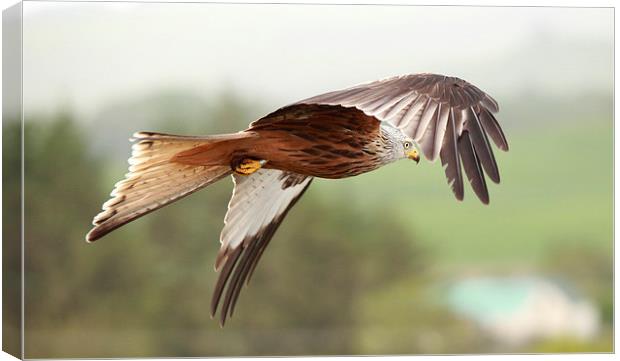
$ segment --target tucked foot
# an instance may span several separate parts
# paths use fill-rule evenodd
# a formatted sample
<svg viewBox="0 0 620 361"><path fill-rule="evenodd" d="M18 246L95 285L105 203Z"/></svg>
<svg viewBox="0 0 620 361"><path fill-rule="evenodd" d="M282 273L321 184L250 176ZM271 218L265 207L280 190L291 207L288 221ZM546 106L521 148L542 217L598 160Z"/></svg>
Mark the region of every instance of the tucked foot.
<svg viewBox="0 0 620 361"><path fill-rule="evenodd" d="M241 175L249 175L255 172L261 168L267 161L265 160L259 160L248 158L243 158L233 167L234 173Z"/></svg>

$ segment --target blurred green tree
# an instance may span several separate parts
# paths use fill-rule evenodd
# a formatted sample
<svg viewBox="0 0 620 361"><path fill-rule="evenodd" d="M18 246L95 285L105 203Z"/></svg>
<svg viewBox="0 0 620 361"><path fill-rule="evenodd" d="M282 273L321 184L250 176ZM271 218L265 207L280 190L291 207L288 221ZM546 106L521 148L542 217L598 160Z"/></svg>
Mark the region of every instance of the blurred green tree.
<svg viewBox="0 0 620 361"><path fill-rule="evenodd" d="M3 296L2 308L3 316L3 350L15 355L21 353L21 273L22 268L21 235L21 172L22 168L21 149L21 120L4 117L3 121L2 136L3 141L2 188L3 195L2 200L3 213L2 228L2 254L3 270L2 274Z"/></svg>

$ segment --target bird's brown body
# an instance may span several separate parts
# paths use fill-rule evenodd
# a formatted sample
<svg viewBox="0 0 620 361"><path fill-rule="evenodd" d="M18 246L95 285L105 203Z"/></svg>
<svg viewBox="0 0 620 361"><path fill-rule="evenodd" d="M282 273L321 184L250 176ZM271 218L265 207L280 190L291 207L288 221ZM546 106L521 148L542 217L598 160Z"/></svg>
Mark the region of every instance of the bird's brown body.
<svg viewBox="0 0 620 361"><path fill-rule="evenodd" d="M307 105L302 107L298 107L292 112L284 108L269 115L254 123L245 132L237 133L234 139L206 144L175 155L174 161L184 164L199 165L233 165L240 160L248 158L267 160L263 168L282 170L308 176L333 179L349 177L371 171L383 165L384 151L385 147L380 132L379 123L372 117L353 109L334 106Z"/></svg>

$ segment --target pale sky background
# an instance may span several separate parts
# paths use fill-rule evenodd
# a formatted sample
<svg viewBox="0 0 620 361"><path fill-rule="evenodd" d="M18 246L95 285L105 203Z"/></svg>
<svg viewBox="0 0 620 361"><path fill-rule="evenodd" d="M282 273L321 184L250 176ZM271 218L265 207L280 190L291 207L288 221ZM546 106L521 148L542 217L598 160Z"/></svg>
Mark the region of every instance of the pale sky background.
<svg viewBox="0 0 620 361"><path fill-rule="evenodd" d="M274 108L319 93L402 73L434 72L463 77L498 98L523 95L570 96L584 92L611 93L613 86L613 9L380 6L190 4L168 3L74 3L26 2L24 10L24 104L26 111L48 111L71 105L81 115L89 115L109 102L162 89L186 89L207 97L226 90L233 90L250 99L273 104Z"/></svg>

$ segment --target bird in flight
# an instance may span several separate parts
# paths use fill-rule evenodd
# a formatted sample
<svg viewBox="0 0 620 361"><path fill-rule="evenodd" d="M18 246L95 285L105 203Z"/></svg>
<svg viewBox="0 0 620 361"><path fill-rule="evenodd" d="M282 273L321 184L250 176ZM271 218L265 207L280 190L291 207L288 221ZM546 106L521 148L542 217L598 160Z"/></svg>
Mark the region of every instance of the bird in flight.
<svg viewBox="0 0 620 361"><path fill-rule="evenodd" d="M103 204L101 212L93 219L94 228L85 236L87 241L92 242L121 226L231 175L234 185L220 238L221 247L214 265L219 274L211 302L211 315L215 317L221 300L220 321L221 326L232 314L242 286L248 282L263 252L287 213L308 188L314 177L336 179L359 175L404 158L419 162L421 153L430 161L440 158L449 185L458 201L464 198L464 174L469 181L474 192L483 203L488 204L489 197L484 174L497 184L500 177L489 139L501 150L508 151L508 144L501 128L494 115L499 109L495 100L475 86L459 78L433 74L414 74L388 78L312 97L281 108L251 123L246 130L231 134L204 136L182 136L140 131L134 134L129 170L125 178L116 184L108 201Z"/></svg>

